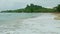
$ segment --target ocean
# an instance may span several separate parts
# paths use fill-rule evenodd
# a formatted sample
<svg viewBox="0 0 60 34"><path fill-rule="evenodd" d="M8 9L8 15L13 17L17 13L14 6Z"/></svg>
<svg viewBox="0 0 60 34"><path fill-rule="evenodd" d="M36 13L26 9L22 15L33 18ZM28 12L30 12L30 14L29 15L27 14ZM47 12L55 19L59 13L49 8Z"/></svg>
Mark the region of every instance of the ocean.
<svg viewBox="0 0 60 34"><path fill-rule="evenodd" d="M56 16L51 13L0 13L0 34L60 34L60 20L55 20L54 17Z"/></svg>

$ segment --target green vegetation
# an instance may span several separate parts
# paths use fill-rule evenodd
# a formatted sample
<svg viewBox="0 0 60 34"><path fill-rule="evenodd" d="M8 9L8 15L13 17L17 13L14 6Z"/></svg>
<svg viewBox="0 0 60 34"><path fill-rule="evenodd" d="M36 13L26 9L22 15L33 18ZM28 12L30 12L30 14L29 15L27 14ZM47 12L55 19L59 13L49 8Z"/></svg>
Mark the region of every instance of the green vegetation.
<svg viewBox="0 0 60 34"><path fill-rule="evenodd" d="M56 11L59 12L60 12L60 4L56 7Z"/></svg>
<svg viewBox="0 0 60 34"><path fill-rule="evenodd" d="M44 12L48 13L59 12L60 12L60 5L57 6L52 9L51 8L47 8L37 5L31 4L29 5L28 5L24 8L23 9L11 10L1 11L1 13L11 13L9 12L14 13L46 13Z"/></svg>

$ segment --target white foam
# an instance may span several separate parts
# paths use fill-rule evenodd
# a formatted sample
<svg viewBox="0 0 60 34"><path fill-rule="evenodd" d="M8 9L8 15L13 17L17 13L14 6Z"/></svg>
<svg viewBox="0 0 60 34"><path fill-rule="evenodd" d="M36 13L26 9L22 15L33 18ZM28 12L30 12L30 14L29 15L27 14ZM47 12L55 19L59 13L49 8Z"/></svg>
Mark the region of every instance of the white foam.
<svg viewBox="0 0 60 34"><path fill-rule="evenodd" d="M51 14L43 14L43 15L33 18L25 19L21 22L20 20L19 23L14 23L9 25L11 26L7 25L0 26L1 28L0 27L1 31L0 29L0 34L60 34L60 27L59 29L60 25L60 21L57 21L53 19L55 16ZM4 27L4 26L8 26L9 27ZM18 21L18 20L17 19L17 21ZM21 25L20 26L20 24L21 24Z"/></svg>

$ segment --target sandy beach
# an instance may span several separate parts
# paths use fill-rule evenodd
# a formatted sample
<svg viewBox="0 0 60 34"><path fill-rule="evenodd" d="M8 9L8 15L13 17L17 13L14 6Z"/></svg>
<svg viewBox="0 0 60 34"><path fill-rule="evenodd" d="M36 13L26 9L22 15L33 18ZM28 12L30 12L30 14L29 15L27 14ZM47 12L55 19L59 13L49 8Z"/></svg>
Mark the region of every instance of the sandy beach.
<svg viewBox="0 0 60 34"><path fill-rule="evenodd" d="M53 19L57 20L60 20L60 13L54 13L53 15L57 16Z"/></svg>

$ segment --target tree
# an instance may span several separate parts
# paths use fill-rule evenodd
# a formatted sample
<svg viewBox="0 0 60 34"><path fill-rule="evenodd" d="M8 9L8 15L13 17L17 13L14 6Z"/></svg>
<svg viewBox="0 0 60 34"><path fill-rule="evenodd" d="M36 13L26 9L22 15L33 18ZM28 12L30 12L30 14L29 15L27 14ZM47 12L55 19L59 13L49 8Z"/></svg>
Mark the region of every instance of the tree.
<svg viewBox="0 0 60 34"><path fill-rule="evenodd" d="M29 8L31 6L27 5L26 8Z"/></svg>
<svg viewBox="0 0 60 34"><path fill-rule="evenodd" d="M31 7L35 6L33 5L35 4L30 4Z"/></svg>
<svg viewBox="0 0 60 34"><path fill-rule="evenodd" d="M56 8L57 11L60 12L60 3Z"/></svg>

